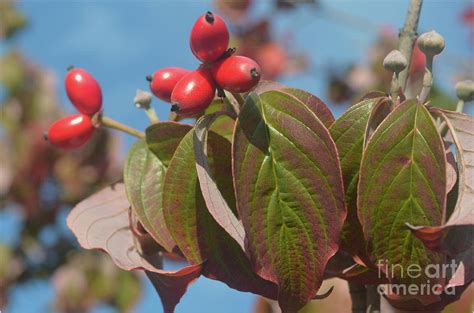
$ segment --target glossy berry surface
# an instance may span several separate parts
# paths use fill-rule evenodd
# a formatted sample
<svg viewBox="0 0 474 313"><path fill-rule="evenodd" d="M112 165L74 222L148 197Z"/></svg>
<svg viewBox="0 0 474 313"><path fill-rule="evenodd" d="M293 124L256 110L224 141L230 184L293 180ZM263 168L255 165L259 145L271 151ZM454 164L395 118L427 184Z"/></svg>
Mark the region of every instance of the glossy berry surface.
<svg viewBox="0 0 474 313"><path fill-rule="evenodd" d="M168 67L155 71L151 78L150 87L151 92L157 97L167 102L171 102L171 95L174 88L178 81L191 71L184 69L176 67Z"/></svg>
<svg viewBox="0 0 474 313"><path fill-rule="evenodd" d="M89 116L82 114L75 114L66 116L58 120L50 126L47 134L47 138L51 145L59 148L68 149L76 148L84 144L89 140L93 133L95 128L94 127Z"/></svg>
<svg viewBox="0 0 474 313"><path fill-rule="evenodd" d="M171 95L172 111L185 116L193 115L206 109L215 97L216 86L209 69L201 68L184 76L176 85Z"/></svg>
<svg viewBox="0 0 474 313"><path fill-rule="evenodd" d="M102 104L102 93L100 85L92 75L83 69L79 68L71 68L68 72L65 79L65 85L67 94L70 100L80 113L92 115L101 110Z"/></svg>
<svg viewBox="0 0 474 313"><path fill-rule="evenodd" d="M221 17L210 12L207 12L206 14L199 17L192 29L190 37L190 46L193 53L201 62L211 63L217 60L227 49L229 42L229 31L224 21Z"/></svg>
<svg viewBox="0 0 474 313"><path fill-rule="evenodd" d="M231 56L212 65L211 69L213 77L217 84L219 86L231 92L239 93L248 91L257 85L260 79L261 70L259 65L252 59L242 56Z"/></svg>

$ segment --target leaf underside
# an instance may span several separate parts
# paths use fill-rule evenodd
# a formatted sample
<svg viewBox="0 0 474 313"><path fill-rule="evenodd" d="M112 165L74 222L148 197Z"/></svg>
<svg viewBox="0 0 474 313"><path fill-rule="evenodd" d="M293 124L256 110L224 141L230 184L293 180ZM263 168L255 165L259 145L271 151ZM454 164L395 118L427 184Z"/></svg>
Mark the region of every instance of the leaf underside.
<svg viewBox="0 0 474 313"><path fill-rule="evenodd" d="M161 270L161 265L155 262L156 258L148 258L143 252L130 227L129 212L130 205L127 199L124 183L118 183L102 190L81 202L73 208L67 219L67 225L73 232L82 247L86 249L98 249L106 252L117 266L125 270L145 270L155 286L162 300L165 313L173 313L175 307L185 292L189 284L201 275L202 264L195 264L176 271Z"/></svg>
<svg viewBox="0 0 474 313"><path fill-rule="evenodd" d="M296 98L285 92L277 91L269 91L258 95L253 93L248 96L240 114L234 136L233 157L234 179L238 208L248 238L247 249L255 269L261 276L278 284L279 288L279 302L284 312L296 311L315 296L321 283L325 266L330 257L337 251L340 231L346 214L342 182L339 163L335 146L327 130L311 109Z"/></svg>

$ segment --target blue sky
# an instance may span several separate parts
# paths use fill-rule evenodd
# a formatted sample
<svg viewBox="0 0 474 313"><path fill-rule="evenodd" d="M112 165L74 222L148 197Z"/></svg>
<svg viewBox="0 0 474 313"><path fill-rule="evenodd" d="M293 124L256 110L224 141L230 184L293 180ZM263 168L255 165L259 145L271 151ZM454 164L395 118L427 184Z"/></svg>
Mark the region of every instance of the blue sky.
<svg viewBox="0 0 474 313"><path fill-rule="evenodd" d="M161 67L176 66L192 69L199 65L191 53L188 44L189 32L197 16L212 8L210 1L188 0L149 1L115 0L88 1L29 0L20 2L19 6L30 19L31 26L11 43L20 47L33 61L54 72L58 80L58 94L67 111L73 111L62 85L67 66L71 64L88 69L100 82L103 88L105 114L139 129L146 127L147 122L144 114L134 107L132 101L136 88L147 89L146 75ZM316 64L348 64L353 61L367 58L365 54L377 31L359 30L333 20L320 17L309 9L300 9L290 14L280 15L275 20L274 30L277 35L289 29L295 34L295 49L308 51ZM468 42L468 29L460 24L458 17L462 9L468 5L470 1L458 0L425 0L420 26L421 31L435 29L445 37L447 46L438 63L435 63L435 77L446 90L453 93L453 69L449 61L454 56L473 56L473 51ZM252 295L238 292L230 289L221 283L201 278L197 283L193 284L178 306L177 312L201 312L200 308L209 313L234 313L249 312L254 299ZM376 25L391 25L397 28L401 26L405 17L408 0L332 1L321 1L330 7L358 16ZM47 305L54 295L48 282L38 281L20 289L13 290L9 313L49 312ZM307 90L326 100L324 73L310 73L280 79L283 83ZM161 312L159 301L150 285L146 284L144 295L135 312ZM15 217L8 213L0 215L0 241L12 240L7 229L14 229ZM166 119L169 106L155 99L154 104L161 119ZM265 13L269 5L269 1L256 1L255 17ZM132 138L123 135L124 151L132 144ZM102 307L96 312L113 312L110 308ZM336 115L341 113L342 108L334 108ZM34 307L30 306L34 298Z"/></svg>

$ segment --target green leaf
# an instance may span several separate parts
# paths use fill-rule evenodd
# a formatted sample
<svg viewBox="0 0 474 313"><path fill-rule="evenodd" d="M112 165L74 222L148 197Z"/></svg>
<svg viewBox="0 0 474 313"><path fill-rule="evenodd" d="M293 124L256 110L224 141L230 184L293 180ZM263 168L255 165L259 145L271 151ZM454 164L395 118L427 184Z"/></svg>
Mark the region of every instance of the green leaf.
<svg viewBox="0 0 474 313"><path fill-rule="evenodd" d="M247 257L237 242L213 219L206 206L205 201L202 195L196 169L193 138L195 132L191 130L183 139L179 145L171 161L165 178L163 203L165 220L172 236L188 261L199 264L207 259L204 276L220 280L237 290L254 292L270 298L276 298L277 289L275 285L263 279L254 273ZM232 190L232 182L230 152L231 147L229 141L213 132L209 132L207 142L207 153L209 166L212 176L216 177L217 188L222 191L226 203L230 204L234 201L227 190Z"/></svg>
<svg viewBox="0 0 474 313"><path fill-rule="evenodd" d="M373 108L383 98L371 98L373 99L364 100L350 107L343 115L338 118L330 128L331 135L337 147L343 177L345 192L345 199L348 211L348 215L343 228L342 239L342 243L343 249L353 255L358 255L365 259L365 242L360 223L357 214L357 187L359 176L359 172L364 144L364 140L367 124Z"/></svg>
<svg viewBox="0 0 474 313"><path fill-rule="evenodd" d="M297 311L315 296L322 282L324 269L328 261L338 249L339 236L346 213L340 167L335 145L327 130L311 109L294 97L282 91L269 91L258 95L253 93L248 96L239 116L234 136L233 151L234 182L239 212L247 234L248 252L256 270L261 276L278 284L279 288L279 302L283 311Z"/></svg>
<svg viewBox="0 0 474 313"><path fill-rule="evenodd" d="M358 205L359 215L365 237L368 243L368 249L375 263L383 262L393 274L393 279L407 279L406 271L409 265L415 264L423 268L429 264L438 264L441 259L440 255L428 251L421 242L410 231L404 223L428 225L440 225L444 214L446 197L446 160L443 142L427 109L415 100L408 100L397 107L376 129L364 152L361 168L358 189ZM418 281L425 281L426 277L422 274Z"/></svg>
<svg viewBox="0 0 474 313"><path fill-rule="evenodd" d="M139 141L134 144L130 150L128 156L124 169L124 180L126 187L128 198L139 220L147 231L162 247L171 252L176 245L169 233L164 220L162 203L163 191L163 182L169 161L180 140L188 132L191 127L187 125L171 122L163 122L150 126L147 130L146 144L144 141ZM148 148L152 148L153 152Z"/></svg>
<svg viewBox="0 0 474 313"><path fill-rule="evenodd" d="M202 194L209 212L215 220L239 245L244 251L244 246L245 232L242 224L237 218L235 204L234 190L231 182L220 184L230 187L223 191L227 192L226 198L217 187L216 179L213 174L207 159L207 140L210 128L219 118L228 117L226 112L217 112L211 114L205 115L199 119L196 123L194 131L194 152L196 163L196 168ZM230 200L230 207L225 198ZM217 179L224 178L218 174Z"/></svg>

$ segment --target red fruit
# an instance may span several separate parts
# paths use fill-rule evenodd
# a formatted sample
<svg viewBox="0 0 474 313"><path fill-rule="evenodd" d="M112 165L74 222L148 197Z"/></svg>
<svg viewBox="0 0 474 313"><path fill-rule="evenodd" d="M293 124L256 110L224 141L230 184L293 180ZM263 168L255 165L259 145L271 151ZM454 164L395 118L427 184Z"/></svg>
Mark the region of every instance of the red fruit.
<svg viewBox="0 0 474 313"><path fill-rule="evenodd" d="M151 76L147 76L147 78L150 82L150 89L155 96L167 102L171 102L171 95L174 88L178 81L191 71L185 69L174 67L169 67L158 70Z"/></svg>
<svg viewBox="0 0 474 313"><path fill-rule="evenodd" d="M259 65L252 59L242 56L231 56L212 65L211 70L214 79L219 86L231 92L239 93L246 92L258 84L260 77L261 70Z"/></svg>
<svg viewBox="0 0 474 313"><path fill-rule="evenodd" d="M206 14L199 17L192 29L190 37L190 46L193 53L200 61L210 63L216 61L227 49L229 42L229 32L223 19L217 15L210 12L207 12Z"/></svg>
<svg viewBox="0 0 474 313"><path fill-rule="evenodd" d="M189 116L200 112L206 109L212 101L215 95L216 86L209 69L204 68L200 68L191 72L186 75L178 82L173 90L171 97L171 101L173 104L171 110L181 115Z"/></svg>
<svg viewBox="0 0 474 313"><path fill-rule="evenodd" d="M89 116L81 114L72 115L66 116L58 120L50 126L46 138L52 145L60 148L67 149L77 148L87 142L94 132L94 127Z"/></svg>
<svg viewBox="0 0 474 313"><path fill-rule="evenodd" d="M80 113L92 115L101 110L102 104L102 92L99 84L93 76L83 69L79 68L73 68L68 71L65 80L66 91L70 100Z"/></svg>

